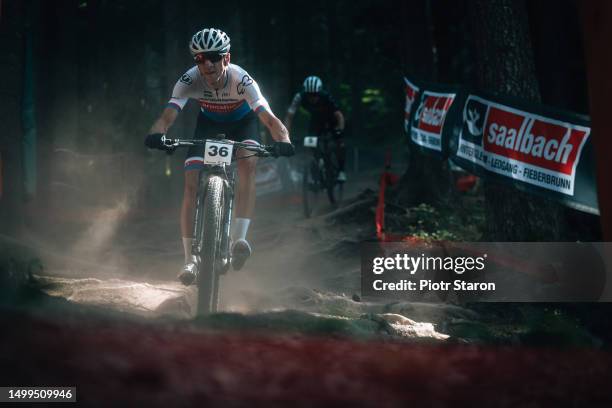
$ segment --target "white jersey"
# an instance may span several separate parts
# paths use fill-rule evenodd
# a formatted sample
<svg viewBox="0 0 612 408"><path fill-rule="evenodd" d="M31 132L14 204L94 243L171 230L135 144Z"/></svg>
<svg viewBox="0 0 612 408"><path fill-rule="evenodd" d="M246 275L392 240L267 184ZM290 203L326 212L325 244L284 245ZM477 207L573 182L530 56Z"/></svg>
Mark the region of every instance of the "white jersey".
<svg viewBox="0 0 612 408"><path fill-rule="evenodd" d="M199 101L202 113L210 119L221 122L238 121L252 111L258 112L262 109L270 110L267 100L262 95L258 85L245 70L235 64L229 64L224 85L219 89L211 88L200 73L196 65L183 74L174 87L171 100L167 103L181 111L190 98Z"/></svg>

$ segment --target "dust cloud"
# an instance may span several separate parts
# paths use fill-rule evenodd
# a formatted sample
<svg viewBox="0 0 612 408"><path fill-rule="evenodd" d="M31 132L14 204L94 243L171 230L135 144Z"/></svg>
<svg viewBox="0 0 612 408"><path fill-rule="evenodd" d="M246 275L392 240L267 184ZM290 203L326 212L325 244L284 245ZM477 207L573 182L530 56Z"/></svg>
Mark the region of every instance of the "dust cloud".
<svg viewBox="0 0 612 408"><path fill-rule="evenodd" d="M46 277L62 279L54 281L55 294L79 303L96 304L144 315L158 316L160 304L165 314L184 317L186 308L193 308L193 288L183 288L175 280L183 261L179 219L182 184L182 155L167 156L160 152L147 152L143 154L113 153L86 154L70 149L55 149L49 164L44 211L36 212L21 238L22 244L34 250L42 260ZM255 214L248 236L254 252L241 272L231 270L221 278L220 311L247 313L272 310L310 308L318 293L331 292L348 298L359 291L358 232L341 228L330 228L325 216L334 209L323 201L317 215L309 220L304 218L298 188L263 194L257 198ZM357 185L344 196L349 200L363 185ZM173 304L181 310L172 310Z"/></svg>

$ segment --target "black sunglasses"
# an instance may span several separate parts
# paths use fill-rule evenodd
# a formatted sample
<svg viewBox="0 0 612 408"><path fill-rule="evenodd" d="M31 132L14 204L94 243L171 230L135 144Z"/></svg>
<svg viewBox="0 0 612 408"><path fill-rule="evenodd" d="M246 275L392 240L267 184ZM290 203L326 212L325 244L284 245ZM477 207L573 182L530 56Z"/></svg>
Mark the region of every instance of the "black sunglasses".
<svg viewBox="0 0 612 408"><path fill-rule="evenodd" d="M215 63L220 61L226 54L221 54L214 52L204 52L206 53L201 53L194 56L194 59L196 63L203 63L208 60L212 63Z"/></svg>

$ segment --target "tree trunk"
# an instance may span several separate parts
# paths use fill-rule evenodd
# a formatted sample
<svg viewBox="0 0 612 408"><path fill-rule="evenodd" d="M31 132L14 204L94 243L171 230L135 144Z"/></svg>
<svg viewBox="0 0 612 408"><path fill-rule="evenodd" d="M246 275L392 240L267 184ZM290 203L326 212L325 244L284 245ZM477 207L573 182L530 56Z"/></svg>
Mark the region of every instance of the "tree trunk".
<svg viewBox="0 0 612 408"><path fill-rule="evenodd" d="M0 187L0 233L7 234L16 234L23 225L23 211L24 199L22 146L23 130L21 121L24 63L24 32L25 2L7 2L4 7L0 29L0 41L3 45L3 58L0 64L0 76L5 79L0 87L0 123L2 123L2 132L0 132Z"/></svg>
<svg viewBox="0 0 612 408"><path fill-rule="evenodd" d="M612 184L608 178L612 172L612 162L609 157L612 152L612 124L609 119L609 97L612 93L612 81L610 77L612 70L612 56L609 51L609 40L612 36L612 4L608 1L592 1L581 4L586 56L591 118L592 122L592 135L595 148L597 176L598 197L603 236L604 241L612 241Z"/></svg>
<svg viewBox="0 0 612 408"><path fill-rule="evenodd" d="M519 0L475 0L470 10L470 16L474 33L475 56L479 73L478 84L482 89L498 95L511 95L534 102L540 102L540 95L536 76L524 2ZM492 241L555 241L560 239L563 223L562 206L552 201L519 191L512 187L487 180L485 187L486 239Z"/></svg>
<svg viewBox="0 0 612 408"><path fill-rule="evenodd" d="M414 206L423 203L434 205L444 204L448 202L452 194L451 174L446 160L423 155L415 145L411 143L409 149L409 165L407 170L400 180L398 187L390 195L391 200L395 197L399 204L408 207ZM425 16L422 26L407 25L407 43L411 45L406 50L409 54L421 56L420 61L420 71L415 71L415 67L405 67L419 78L433 82L437 82L437 49L434 36L435 23L433 20L431 0L426 0L408 7L401 8L405 15L406 21L411 21L410 16L419 15ZM413 60L408 56L407 61ZM417 7L422 7L421 11Z"/></svg>
<svg viewBox="0 0 612 408"><path fill-rule="evenodd" d="M364 88L362 74L356 69L351 69L349 73L350 88L351 120L347 123L350 127L348 131L354 141L364 138L363 131L364 127L362 114L363 108L361 99ZM356 27L354 31L348 40L349 44L349 51L350 59L356 61L360 60L363 56L363 49L362 49L364 30L360 27ZM356 17L361 6L360 2L357 1L352 11L352 18L353 26L356 26Z"/></svg>

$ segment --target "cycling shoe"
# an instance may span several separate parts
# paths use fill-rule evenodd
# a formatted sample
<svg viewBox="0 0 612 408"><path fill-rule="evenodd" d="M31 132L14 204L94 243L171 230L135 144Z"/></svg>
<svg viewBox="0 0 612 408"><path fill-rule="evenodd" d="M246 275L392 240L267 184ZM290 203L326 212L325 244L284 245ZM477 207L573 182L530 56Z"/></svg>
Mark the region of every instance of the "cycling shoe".
<svg viewBox="0 0 612 408"><path fill-rule="evenodd" d="M239 239L233 246L232 251L232 265L233 269L237 271L241 269L244 265L246 261L251 255L251 250L250 246L247 241L243 239Z"/></svg>

